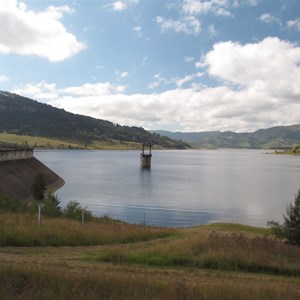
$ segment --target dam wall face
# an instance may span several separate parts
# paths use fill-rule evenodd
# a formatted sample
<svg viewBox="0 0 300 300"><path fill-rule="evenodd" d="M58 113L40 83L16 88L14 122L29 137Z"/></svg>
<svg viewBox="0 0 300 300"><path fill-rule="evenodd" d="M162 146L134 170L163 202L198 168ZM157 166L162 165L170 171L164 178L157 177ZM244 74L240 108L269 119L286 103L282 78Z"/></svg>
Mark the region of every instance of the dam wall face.
<svg viewBox="0 0 300 300"><path fill-rule="evenodd" d="M32 197L31 187L36 176L40 173L44 175L46 186L46 192L54 192L64 185L64 180L58 175L33 156L33 150L28 148L24 149L18 149L0 149L0 194L2 194L21 199L31 199Z"/></svg>
<svg viewBox="0 0 300 300"><path fill-rule="evenodd" d="M32 158L33 156L33 149L29 148L25 148L23 149L0 149L0 161L8 161L15 160Z"/></svg>

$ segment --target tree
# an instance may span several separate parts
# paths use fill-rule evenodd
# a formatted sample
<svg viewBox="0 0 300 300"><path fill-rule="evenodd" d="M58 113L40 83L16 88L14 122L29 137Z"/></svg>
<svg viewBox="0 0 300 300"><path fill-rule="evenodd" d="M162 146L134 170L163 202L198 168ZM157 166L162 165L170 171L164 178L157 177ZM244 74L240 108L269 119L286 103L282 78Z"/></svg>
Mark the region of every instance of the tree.
<svg viewBox="0 0 300 300"><path fill-rule="evenodd" d="M272 221L268 222L268 226L269 225L276 236L287 239L290 243L298 245L300 245L300 188L298 192L295 196L295 200L294 203L291 203L287 206L286 211L286 215L283 215L284 219L284 222L281 226L278 222Z"/></svg>
<svg viewBox="0 0 300 300"><path fill-rule="evenodd" d="M38 201L43 201L43 200L45 196L46 185L44 176L42 173L38 173L34 179L34 182L31 187L31 191L34 199Z"/></svg>
<svg viewBox="0 0 300 300"><path fill-rule="evenodd" d="M40 226L41 224L41 215L42 201L43 201L45 196L46 186L44 175L42 173L38 173L34 179L34 182L32 186L31 187L32 194L34 199L38 201L38 222Z"/></svg>

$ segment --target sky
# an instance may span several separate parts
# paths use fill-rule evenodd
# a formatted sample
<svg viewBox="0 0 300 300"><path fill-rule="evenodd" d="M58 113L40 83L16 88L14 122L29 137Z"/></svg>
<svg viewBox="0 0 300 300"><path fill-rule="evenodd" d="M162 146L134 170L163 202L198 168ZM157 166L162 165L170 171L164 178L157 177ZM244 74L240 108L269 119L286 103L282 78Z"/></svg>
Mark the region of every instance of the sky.
<svg viewBox="0 0 300 300"><path fill-rule="evenodd" d="M300 0L93 0L0 0L0 90L16 93L71 112L111 121L123 125L143 127L148 130L191 131L210 131L214 130L244 132L252 132L258 129L300 123Z"/></svg>

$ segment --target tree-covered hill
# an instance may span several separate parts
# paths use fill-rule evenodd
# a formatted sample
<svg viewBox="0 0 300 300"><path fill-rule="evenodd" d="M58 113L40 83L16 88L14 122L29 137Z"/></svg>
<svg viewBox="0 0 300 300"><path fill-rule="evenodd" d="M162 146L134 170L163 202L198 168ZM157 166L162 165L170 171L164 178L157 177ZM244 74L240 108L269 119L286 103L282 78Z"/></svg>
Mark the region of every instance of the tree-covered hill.
<svg viewBox="0 0 300 300"><path fill-rule="evenodd" d="M261 129L254 132L238 133L229 131L223 132L218 131L204 132L179 132L157 131L155 132L173 139L179 139L189 143L196 147L211 148L255 148L278 149L285 149L292 148L296 144L300 144L300 125L293 125L291 126L281 126L265 129Z"/></svg>
<svg viewBox="0 0 300 300"><path fill-rule="evenodd" d="M163 137L156 133L151 133L140 127L134 127L122 126L105 120L101 120L68 112L33 100L19 95L0 91L0 132L12 133L19 135L27 135L61 139L67 141L88 145L95 141L110 140L115 140L142 143L149 143L167 148L186 148L190 146L187 143L171 139L167 137Z"/></svg>

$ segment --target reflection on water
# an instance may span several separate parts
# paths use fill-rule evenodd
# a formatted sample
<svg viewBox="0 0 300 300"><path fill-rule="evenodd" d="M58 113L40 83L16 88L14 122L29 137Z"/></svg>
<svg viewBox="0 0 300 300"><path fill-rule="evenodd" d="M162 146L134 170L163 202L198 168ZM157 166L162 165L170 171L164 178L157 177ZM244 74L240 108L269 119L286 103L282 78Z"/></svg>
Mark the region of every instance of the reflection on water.
<svg viewBox="0 0 300 300"><path fill-rule="evenodd" d="M86 207L96 215L106 214L112 217L135 223L143 223L145 217L146 224L164 226L189 226L219 221L239 222L259 226L265 226L267 221L273 219L280 220L287 204L294 199L294 195L300 187L300 158L292 156L279 156L263 154L263 150L219 150L215 151L197 150L171 151L153 151L152 169L140 169L139 151L95 151L58 150L54 151L36 151L35 156L65 179L66 184L59 192L59 197L63 206L71 200L80 202L82 206Z"/></svg>

